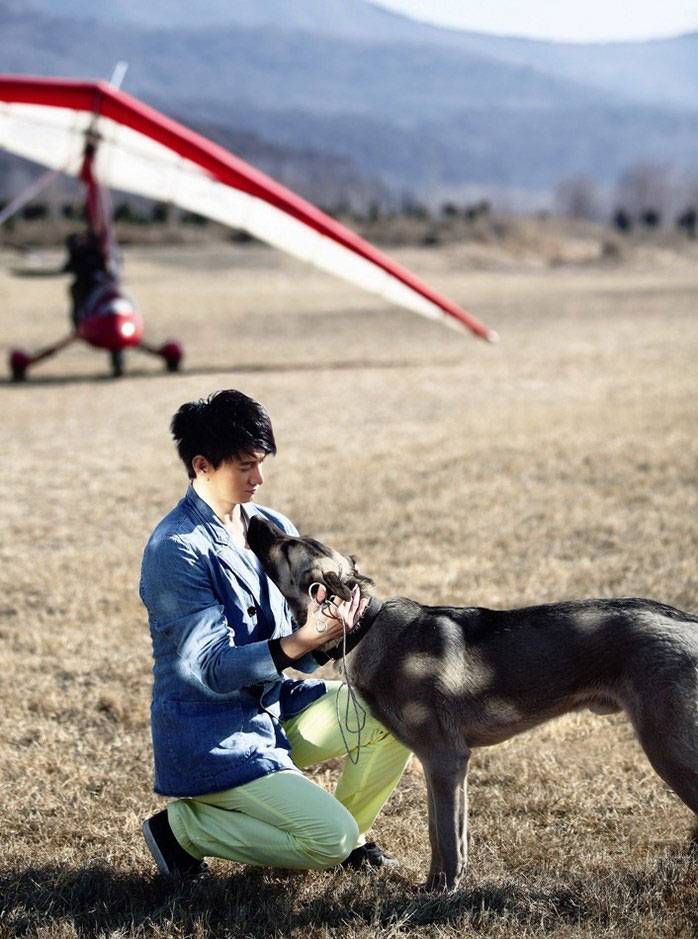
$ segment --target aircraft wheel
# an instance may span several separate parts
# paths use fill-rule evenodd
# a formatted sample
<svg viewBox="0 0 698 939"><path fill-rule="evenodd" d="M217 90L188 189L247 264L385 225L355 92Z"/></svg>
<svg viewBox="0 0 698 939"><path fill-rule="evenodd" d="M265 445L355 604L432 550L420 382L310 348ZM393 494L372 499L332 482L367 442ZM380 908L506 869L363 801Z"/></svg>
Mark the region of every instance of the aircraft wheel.
<svg viewBox="0 0 698 939"><path fill-rule="evenodd" d="M31 361L30 357L25 353L19 350L13 350L10 355L9 362L12 380L14 382L25 381L27 369Z"/></svg>
<svg viewBox="0 0 698 939"><path fill-rule="evenodd" d="M168 341L160 348L159 353L164 359L167 371L173 373L179 371L183 355L183 350L181 344L175 341Z"/></svg>
<svg viewBox="0 0 698 939"><path fill-rule="evenodd" d="M111 349L110 356L112 371L112 376L116 378L123 376L124 366L124 353L122 349L117 349L112 351Z"/></svg>

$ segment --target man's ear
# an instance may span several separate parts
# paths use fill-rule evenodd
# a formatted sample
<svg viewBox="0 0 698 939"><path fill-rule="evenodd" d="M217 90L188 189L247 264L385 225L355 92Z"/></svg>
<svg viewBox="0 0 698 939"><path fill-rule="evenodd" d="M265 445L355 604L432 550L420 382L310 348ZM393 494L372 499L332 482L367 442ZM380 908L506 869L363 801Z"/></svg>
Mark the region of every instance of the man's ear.
<svg viewBox="0 0 698 939"><path fill-rule="evenodd" d="M205 474L211 467L207 458L203 455L197 454L192 459L192 467L197 477L201 474Z"/></svg>
<svg viewBox="0 0 698 939"><path fill-rule="evenodd" d="M339 577L335 572L328 572L323 575L323 581L328 591L328 596L336 595L343 600L351 600L352 594L350 589Z"/></svg>

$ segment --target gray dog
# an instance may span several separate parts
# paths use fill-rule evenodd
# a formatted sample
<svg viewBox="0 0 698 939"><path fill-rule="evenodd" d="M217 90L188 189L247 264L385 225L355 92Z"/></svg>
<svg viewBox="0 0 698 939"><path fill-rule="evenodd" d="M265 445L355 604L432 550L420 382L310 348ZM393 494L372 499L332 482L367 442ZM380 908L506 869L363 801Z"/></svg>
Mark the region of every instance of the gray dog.
<svg viewBox="0 0 698 939"><path fill-rule="evenodd" d="M354 560L312 539L289 536L256 515L250 521L248 539L266 571L285 597L297 622L306 621L310 585L323 582L329 592L348 600L354 584L371 600L347 641L349 678L373 713L423 764L428 788L431 859L429 886L454 888L465 870L467 843L466 775L471 748L495 744L574 709L588 708L604 714L624 709L653 768L692 810L698 814L698 617L656 602L637 598L567 602L503 611L475 608L425 606L406 598L377 599L370 580L358 573ZM326 651L332 659L342 655L341 645Z"/></svg>

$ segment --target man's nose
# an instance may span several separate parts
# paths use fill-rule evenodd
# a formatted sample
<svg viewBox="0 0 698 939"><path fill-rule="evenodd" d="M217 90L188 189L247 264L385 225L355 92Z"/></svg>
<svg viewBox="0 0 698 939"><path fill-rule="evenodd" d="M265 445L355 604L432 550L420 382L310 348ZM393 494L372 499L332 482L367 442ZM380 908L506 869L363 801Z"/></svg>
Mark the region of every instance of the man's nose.
<svg viewBox="0 0 698 939"><path fill-rule="evenodd" d="M261 467L257 465L254 469L252 475L252 480L255 485L263 485L264 479L262 472Z"/></svg>

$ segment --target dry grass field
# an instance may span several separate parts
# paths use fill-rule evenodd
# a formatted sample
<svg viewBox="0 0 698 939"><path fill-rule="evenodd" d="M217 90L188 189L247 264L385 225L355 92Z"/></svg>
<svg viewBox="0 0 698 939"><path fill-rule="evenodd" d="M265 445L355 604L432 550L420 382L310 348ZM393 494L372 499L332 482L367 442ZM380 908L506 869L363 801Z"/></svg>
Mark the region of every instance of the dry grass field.
<svg viewBox="0 0 698 939"><path fill-rule="evenodd" d="M213 861L210 879L175 891L156 875L139 832L140 820L163 804L152 794L149 737L150 650L145 617L137 595L140 555L151 528L183 493L186 480L168 436L168 419L180 403L222 387L237 387L265 402L275 424L280 453L269 465L262 501L288 513L303 530L357 556L384 595L405 594L423 601L504 607L584 596L647 596L696 612L698 608L696 471L698 452L698 272L694 256L644 250L617 267L592 264L550 268L527 259L474 266L458 244L438 250L402 249L397 256L501 332L496 348L401 311L257 246L135 249L126 255L126 281L145 313L152 340L179 337L187 349L186 369L175 377L133 352L126 378L106 381L107 357L81 346L42 366L25 386L2 385L3 474L0 622L0 783L1 789L0 936L75 937L385 937L397 935L523 937L689 937L698 935L698 877L693 815L654 775L623 718L578 713L474 756L470 775L471 866L461 889L449 896L415 894L411 887L426 875L428 855L423 777L415 760L376 826L374 837L405 862L400 872L385 876L255 870ZM65 328L65 281L10 277L13 257L0 257L0 309L3 347L47 343ZM337 766L319 767L316 779L331 786Z"/></svg>

